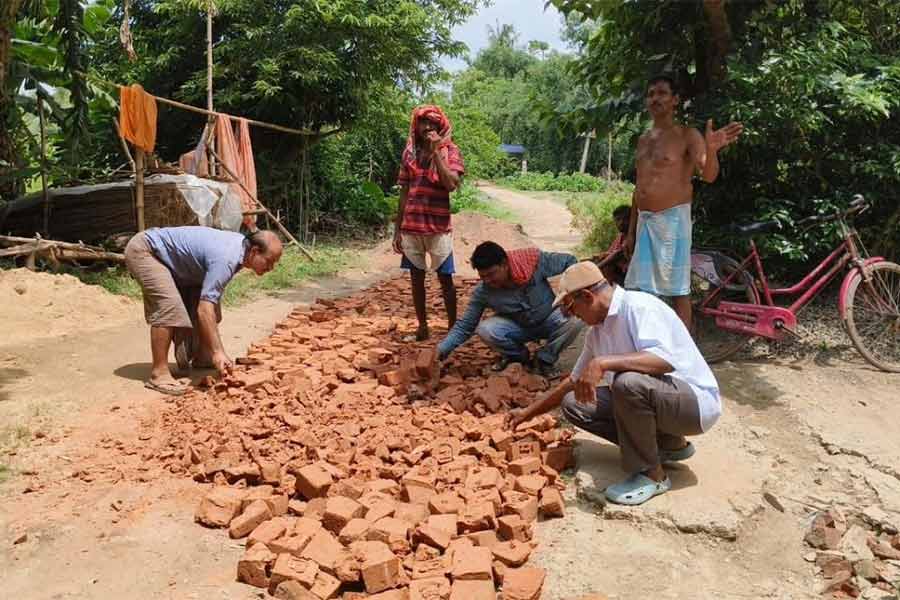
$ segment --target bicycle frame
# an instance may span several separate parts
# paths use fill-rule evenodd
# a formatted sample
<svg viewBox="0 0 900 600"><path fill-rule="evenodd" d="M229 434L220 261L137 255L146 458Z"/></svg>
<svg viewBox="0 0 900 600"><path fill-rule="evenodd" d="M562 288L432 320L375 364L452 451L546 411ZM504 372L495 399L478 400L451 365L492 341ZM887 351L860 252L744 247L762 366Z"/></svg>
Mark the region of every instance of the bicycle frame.
<svg viewBox="0 0 900 600"><path fill-rule="evenodd" d="M846 267L851 264L865 274L862 267L866 263L861 257L856 241L857 233L841 221L841 229L844 239L820 264L793 286L782 288L771 288L768 280L755 242L750 239L750 252L733 272L704 298L697 309L704 315L714 317L719 327L750 335L754 335L775 339L782 339L788 334L794 334L798 313L814 298ZM762 296L760 304L721 301L715 309L708 305L730 284L736 282L738 277L747 278L751 267L757 275L757 284ZM775 305L774 297L798 297L787 307Z"/></svg>

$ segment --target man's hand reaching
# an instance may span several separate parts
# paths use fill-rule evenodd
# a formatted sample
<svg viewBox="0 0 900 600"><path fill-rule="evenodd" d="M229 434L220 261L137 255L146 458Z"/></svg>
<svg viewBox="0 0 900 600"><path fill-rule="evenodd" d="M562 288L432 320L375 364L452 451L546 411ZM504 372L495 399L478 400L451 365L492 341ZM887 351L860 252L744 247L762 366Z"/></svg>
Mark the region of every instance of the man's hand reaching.
<svg viewBox="0 0 900 600"><path fill-rule="evenodd" d="M220 352L213 355L212 359L213 365L220 375L223 376L230 374L233 368L233 362L224 352Z"/></svg>
<svg viewBox="0 0 900 600"><path fill-rule="evenodd" d="M709 119L706 124L705 141L708 153L716 153L722 148L734 142L739 137L743 130L743 124L736 122L732 122L718 130L714 130L713 125L713 120Z"/></svg>
<svg viewBox="0 0 900 600"><path fill-rule="evenodd" d="M526 420L525 412L525 408L516 408L512 409L507 413L506 422L507 427L514 430L517 426Z"/></svg>

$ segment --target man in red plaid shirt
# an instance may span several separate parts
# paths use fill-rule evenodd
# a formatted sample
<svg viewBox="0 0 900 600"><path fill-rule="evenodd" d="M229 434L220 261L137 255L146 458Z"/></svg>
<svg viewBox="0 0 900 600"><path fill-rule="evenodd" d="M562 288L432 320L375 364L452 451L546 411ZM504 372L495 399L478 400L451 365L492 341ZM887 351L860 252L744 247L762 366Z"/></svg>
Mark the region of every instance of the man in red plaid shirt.
<svg viewBox="0 0 900 600"><path fill-rule="evenodd" d="M451 140L452 127L449 120L439 107L427 105L419 107L412 112L409 138L403 153L398 180L401 190L393 245L394 251L402 255L401 267L410 271L413 298L418 324L415 340L426 340L430 335L427 319L425 288L425 276L429 256L431 269L437 272L447 313L448 327L452 328L456 321L457 305L456 292L452 277L454 270L449 194L457 189L464 173L463 159L458 148Z"/></svg>

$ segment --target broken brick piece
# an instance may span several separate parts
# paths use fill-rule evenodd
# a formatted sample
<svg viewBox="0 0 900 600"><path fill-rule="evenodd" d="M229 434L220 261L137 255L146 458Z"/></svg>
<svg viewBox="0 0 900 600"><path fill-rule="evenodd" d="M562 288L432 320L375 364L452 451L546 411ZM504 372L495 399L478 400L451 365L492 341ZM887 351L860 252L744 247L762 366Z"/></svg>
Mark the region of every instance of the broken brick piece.
<svg viewBox="0 0 900 600"><path fill-rule="evenodd" d="M312 561L299 558L290 554L279 554L271 571L271 575L270 588L276 588L281 583L285 581L295 581L307 588L312 586L319 571L318 565Z"/></svg>
<svg viewBox="0 0 900 600"><path fill-rule="evenodd" d="M471 490L475 490L493 487L500 487L502 480L499 470L493 467L475 467L469 470L465 483L465 487ZM538 463L538 470L540 465Z"/></svg>
<svg viewBox="0 0 900 600"><path fill-rule="evenodd" d="M519 542L512 540L513 541L502 542L495 545L491 548L491 552L496 559L510 567L518 567L526 563L530 555L532 548L531 544L526 542Z"/></svg>
<svg viewBox="0 0 900 600"><path fill-rule="evenodd" d="M540 495L541 490L548 484L547 478L541 475L534 474L532 475L523 475L516 478L514 490L526 493L530 495L536 496Z"/></svg>
<svg viewBox="0 0 900 600"><path fill-rule="evenodd" d="M492 555L490 549L483 547L474 547L462 548L454 552L451 572L454 581L463 580L484 580L493 581L492 562Z"/></svg>
<svg viewBox="0 0 900 600"><path fill-rule="evenodd" d="M307 589L295 581L288 580L280 583L274 590L274 597L279 600L320 600L315 596Z"/></svg>
<svg viewBox="0 0 900 600"><path fill-rule="evenodd" d="M498 532L501 538L508 540L515 540L521 542L530 541L532 536L530 527L519 515L513 514L505 515L498 518Z"/></svg>
<svg viewBox="0 0 900 600"><path fill-rule="evenodd" d="M513 514L518 515L521 519L527 523L531 523L537 519L538 509L538 501L537 497L519 492L509 492L504 494L504 503L503 510L505 514Z"/></svg>
<svg viewBox="0 0 900 600"><path fill-rule="evenodd" d="M447 562L443 557L437 556L437 557L426 559L418 559L414 560L412 568L412 579L415 580L442 577L446 576L448 571Z"/></svg>
<svg viewBox="0 0 900 600"><path fill-rule="evenodd" d="M430 347L419 352L416 358L415 365L415 369L416 373L421 380L430 380L438 373L437 354L436 347Z"/></svg>
<svg viewBox="0 0 900 600"><path fill-rule="evenodd" d="M451 538L456 536L458 532L457 515L453 514L431 515L426 522L426 526L442 530L448 532L451 536Z"/></svg>
<svg viewBox="0 0 900 600"><path fill-rule="evenodd" d="M548 518L559 517L563 517L565 513L565 505L559 490L553 487L547 487L541 491L539 508L542 515Z"/></svg>
<svg viewBox="0 0 900 600"><path fill-rule="evenodd" d="M516 476L529 475L539 472L541 468L541 461L539 457L532 456L518 459L509 463L508 468L509 473Z"/></svg>
<svg viewBox="0 0 900 600"><path fill-rule="evenodd" d="M496 528L496 516L493 504L489 502L481 502L479 503L471 503L467 505L465 510L457 516L457 525L459 533L469 533Z"/></svg>
<svg viewBox="0 0 900 600"><path fill-rule="evenodd" d="M566 445L548 448L542 455L542 459L544 464L558 472L562 472L574 464L574 456L572 446Z"/></svg>
<svg viewBox="0 0 900 600"><path fill-rule="evenodd" d="M423 542L430 545L444 550L449 546L452 536L449 531L425 524L421 524L416 530L414 534L414 542Z"/></svg>
<svg viewBox="0 0 900 600"><path fill-rule="evenodd" d="M445 492L447 493L438 494L431 497L428 504L430 511L434 514L453 514L461 512L464 508L465 504L456 492Z"/></svg>
<svg viewBox="0 0 900 600"><path fill-rule="evenodd" d="M360 518L354 518L348 522L345 526L339 533L339 541L346 546L356 541L365 539L370 524L366 519Z"/></svg>
<svg viewBox="0 0 900 600"><path fill-rule="evenodd" d="M409 600L449 600L451 591L451 586L449 580L445 577L435 577L423 579L414 580L410 583L409 592ZM468 598L465 600L472 600Z"/></svg>
<svg viewBox="0 0 900 600"><path fill-rule="evenodd" d="M272 513L267 503L261 500L258 500L250 504L238 517L234 518L229 526L229 533L230 537L236 539L245 537L251 533L257 526L272 518Z"/></svg>
<svg viewBox="0 0 900 600"><path fill-rule="evenodd" d="M449 600L496 600L496 594L493 582L484 580L465 580L459 581L455 580L452 585Z"/></svg>
<svg viewBox="0 0 900 600"><path fill-rule="evenodd" d="M296 491L308 500L325 497L329 486L334 482L331 473L318 464L311 464L300 469L296 474Z"/></svg>
<svg viewBox="0 0 900 600"><path fill-rule="evenodd" d="M396 506L395 512L393 516L398 519L405 521L414 527L425 521L430 515L428 507L423 504L405 503L400 502Z"/></svg>
<svg viewBox="0 0 900 600"><path fill-rule="evenodd" d="M358 545L361 575L367 592L371 594L390 589L396 586L399 580L401 568L400 560L394 554L387 545L382 542L365 542Z"/></svg>
<svg viewBox="0 0 900 600"><path fill-rule="evenodd" d="M491 442L498 451L506 452L512 443L513 439L512 433L507 430L496 429L491 434Z"/></svg>
<svg viewBox="0 0 900 600"><path fill-rule="evenodd" d="M386 543L392 549L403 551L409 551L408 543L410 530L410 523L393 517L386 517L374 523L370 527L366 537L371 541L378 541Z"/></svg>
<svg viewBox="0 0 900 600"><path fill-rule="evenodd" d="M326 508L322 522L323 526L334 533L339 533L351 520L362 517L365 512L365 508L359 503L351 498L340 496L327 498Z"/></svg>
<svg viewBox="0 0 900 600"><path fill-rule="evenodd" d="M287 553L299 557L313 536L309 534L289 534L284 536L280 537L269 543L267 545L271 551L277 554Z"/></svg>
<svg viewBox="0 0 900 600"><path fill-rule="evenodd" d="M312 538L301 553L301 557L311 560L318 564L322 568L328 570L333 570L335 564L341 553L343 547L328 530L320 529Z"/></svg>
<svg viewBox="0 0 900 600"><path fill-rule="evenodd" d="M467 538L473 541L476 546L491 548L501 542L497 532L495 529L490 529L466 534Z"/></svg>
<svg viewBox="0 0 900 600"><path fill-rule="evenodd" d="M320 570L316 575L315 580L309 591L315 596L321 600L328 600L335 597L341 586L341 581L329 574Z"/></svg>
<svg viewBox="0 0 900 600"><path fill-rule="evenodd" d="M269 551L264 544L255 544L246 550L244 554L238 562L237 571L237 580L252 586L263 588L267 588L269 584L268 570L276 558L275 554Z"/></svg>
<svg viewBox="0 0 900 600"><path fill-rule="evenodd" d="M202 499L195 513L195 521L209 527L227 527L235 517L241 513L243 500L247 493L247 489L241 489L224 486L215 486Z"/></svg>
<svg viewBox="0 0 900 600"><path fill-rule="evenodd" d="M540 443L533 439L523 439L512 443L507 452L507 459L514 462L520 459L532 457L540 459L541 448Z"/></svg>
<svg viewBox="0 0 900 600"><path fill-rule="evenodd" d="M504 577L503 596L505 600L536 600L540 597L545 575L545 570L538 568L524 567L516 569L509 569L505 572Z"/></svg>
<svg viewBox="0 0 900 600"><path fill-rule="evenodd" d="M287 527L284 519L274 518L262 523L252 530L247 540L246 544L248 547L256 543L262 543L268 545L272 542L283 536Z"/></svg>

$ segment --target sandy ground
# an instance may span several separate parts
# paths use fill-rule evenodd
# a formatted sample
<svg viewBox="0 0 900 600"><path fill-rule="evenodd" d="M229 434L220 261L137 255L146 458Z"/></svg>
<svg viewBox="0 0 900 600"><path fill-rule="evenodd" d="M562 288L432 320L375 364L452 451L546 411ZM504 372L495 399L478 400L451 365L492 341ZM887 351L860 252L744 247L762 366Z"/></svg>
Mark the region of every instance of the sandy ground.
<svg viewBox="0 0 900 600"><path fill-rule="evenodd" d="M779 356L723 364L715 369L724 394L724 417L712 431L695 440L698 456L671 473L675 490L640 507L626 510L603 505L601 487L621 477L614 448L588 435L579 435L578 467L569 489L567 518L540 524L537 562L548 569L544 599L562 599L597 591L614 598L813 598L820 583L803 557L802 538L814 508L832 505L900 527L900 391L900 378L874 371L852 356L819 360L815 354L802 362ZM113 439L139 440L140 425L156 419L163 400L141 386L148 367L147 332L136 305L125 321L75 335L50 337L35 328L32 338L0 338L0 418L7 440L18 435L22 442L0 459L14 470L0 489L0 597L28 599L73 598L258 598L257 590L234 583L234 570L242 546L191 522L200 489L185 479L97 482L79 466L92 458L117 452ZM397 272L378 268L309 284L275 298L265 298L226 313L223 334L228 350L237 356L295 304L364 287L380 276ZM485 186L484 191L522 216L523 231L545 249L569 249L578 242L560 205ZM766 490L779 499L786 512L778 512L762 498Z"/></svg>

